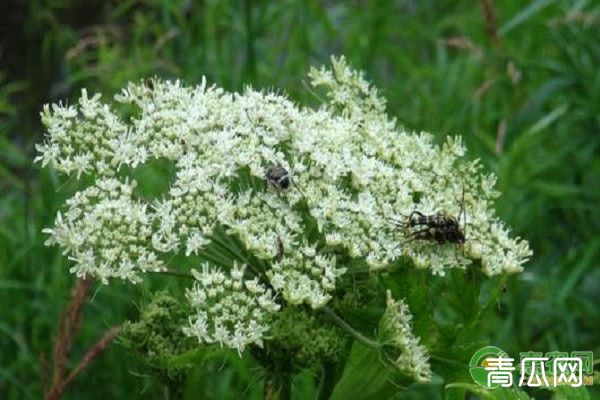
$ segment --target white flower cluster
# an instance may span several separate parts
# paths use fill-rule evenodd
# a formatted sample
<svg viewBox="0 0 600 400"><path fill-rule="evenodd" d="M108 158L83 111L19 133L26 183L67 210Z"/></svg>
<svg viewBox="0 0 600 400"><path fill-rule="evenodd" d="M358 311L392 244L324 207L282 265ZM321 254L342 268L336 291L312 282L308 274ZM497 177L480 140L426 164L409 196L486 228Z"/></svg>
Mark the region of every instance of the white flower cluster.
<svg viewBox="0 0 600 400"><path fill-rule="evenodd" d="M82 174L94 172L101 175L114 176L117 170L123 165L136 166L148 159L144 148L136 145L136 138L132 136L128 130L128 126L121 121L120 117L113 113L108 105L101 103L99 93L90 98L84 88L77 106L45 105L41 115L42 121L47 128L49 141L36 147L40 154L35 161L41 161L43 166L50 164L58 171L68 175L74 174L79 178Z"/></svg>
<svg viewBox="0 0 600 400"><path fill-rule="evenodd" d="M96 181L95 185L77 193L67 201L68 208L65 214L58 213L53 228L43 229L50 237L45 244L58 244L75 264L70 270L78 276L85 277L89 275L97 277L106 283L111 276L138 282L140 271L161 271L164 267L151 245L152 227L152 216L148 213L146 204L132 198L135 182L122 182L113 178L103 178Z"/></svg>
<svg viewBox="0 0 600 400"><path fill-rule="evenodd" d="M333 59L333 70L313 69L309 75L315 88L325 88L326 96L320 109L301 108L282 95L248 89L241 93L230 93L203 81L196 88L158 79L128 86L115 99L114 111L96 95L90 98L84 90L77 106L46 105L41 117L49 132L45 143L38 146L39 160L70 176L94 175L97 182L67 202L67 211L57 216L49 243L57 243L75 262L74 271L80 275L92 274L102 278L117 277L138 281L142 272L159 270L170 253L201 254L215 238L216 228L242 245L237 251L258 264L254 266L287 303L306 303L317 309L330 299L338 277L346 271L349 256L358 267L374 270L391 267L400 256L409 256L417 266L441 275L449 268L463 267L478 259L487 275L519 271L531 253L526 242L509 237L508 231L493 213L494 177L483 174L478 163L464 160L465 149L459 139L450 139L443 147L435 146L430 135L405 132L386 116L384 98L342 59ZM467 238L464 245L411 238L410 231L389 222L395 220L405 223L411 211L457 217L462 208L466 217L460 224ZM150 203L136 197L133 183L126 180L127 171L155 158L173 162L177 173L167 193ZM290 187L279 190L264 183L267 169L281 165L290 175Z"/></svg>
<svg viewBox="0 0 600 400"><path fill-rule="evenodd" d="M292 257L286 257L282 261L273 263L272 268L267 274L274 289L282 291L285 300L292 304L308 303L314 308L319 308L326 304L330 297L327 293L335 289L335 279L344 273L345 269L336 267L336 257L329 257L317 254L314 246L304 245L298 253L294 253Z"/></svg>
<svg viewBox="0 0 600 400"><path fill-rule="evenodd" d="M417 382L426 382L430 380L432 374L429 363L429 356L425 347L419 343L419 338L412 333L412 317L408 305L402 300L394 300L391 295L391 291L387 291L387 307L380 323L380 329L379 333L380 337L384 339L384 344L392 347L398 350L401 354L395 356L391 361L400 371L409 375Z"/></svg>
<svg viewBox="0 0 600 400"><path fill-rule="evenodd" d="M246 346L253 343L262 347L262 340L269 327L269 321L272 314L279 310L280 306L274 301L272 291L259 282L258 277L248 280L244 279L245 268L234 265L228 275L217 269L211 270L209 266L205 263L202 273L193 271L197 284L187 292L187 297L197 312L194 316L190 317L190 326L184 328L184 332L191 336L197 336L201 342L210 343L218 343L236 349L241 354Z"/></svg>

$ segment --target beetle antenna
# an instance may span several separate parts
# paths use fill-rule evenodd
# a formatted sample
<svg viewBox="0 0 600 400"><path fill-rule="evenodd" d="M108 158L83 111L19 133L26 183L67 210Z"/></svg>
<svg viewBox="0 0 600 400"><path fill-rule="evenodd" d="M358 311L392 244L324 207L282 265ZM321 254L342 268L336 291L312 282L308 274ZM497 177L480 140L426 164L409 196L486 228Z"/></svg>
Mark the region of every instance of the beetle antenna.
<svg viewBox="0 0 600 400"><path fill-rule="evenodd" d="M463 216L464 230L464 234L466 240L467 230L467 222L466 211L464 206L465 198L465 185L463 180L462 190L461 207L458 218L460 219L461 215Z"/></svg>

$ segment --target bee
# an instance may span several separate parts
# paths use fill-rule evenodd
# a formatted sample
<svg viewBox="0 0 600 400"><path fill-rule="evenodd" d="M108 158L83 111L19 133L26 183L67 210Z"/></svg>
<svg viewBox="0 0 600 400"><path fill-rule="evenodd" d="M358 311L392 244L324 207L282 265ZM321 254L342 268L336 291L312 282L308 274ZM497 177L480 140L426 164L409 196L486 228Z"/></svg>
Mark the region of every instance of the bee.
<svg viewBox="0 0 600 400"><path fill-rule="evenodd" d="M462 214L466 227L466 215L464 211L464 186L463 188L461 207L458 216L454 217L442 213L438 213L431 215L426 215L418 211L413 211L409 216L406 222L402 223L395 222L395 225L404 227L410 229L415 229L408 235L408 239L405 243L416 240L434 241L439 244L453 243L461 246L465 243L466 239L465 229L460 226L459 220Z"/></svg>
<svg viewBox="0 0 600 400"><path fill-rule="evenodd" d="M288 189L292 183L292 179L288 172L285 168L280 165L272 165L266 170L265 174L265 178L268 185L273 187L280 191Z"/></svg>

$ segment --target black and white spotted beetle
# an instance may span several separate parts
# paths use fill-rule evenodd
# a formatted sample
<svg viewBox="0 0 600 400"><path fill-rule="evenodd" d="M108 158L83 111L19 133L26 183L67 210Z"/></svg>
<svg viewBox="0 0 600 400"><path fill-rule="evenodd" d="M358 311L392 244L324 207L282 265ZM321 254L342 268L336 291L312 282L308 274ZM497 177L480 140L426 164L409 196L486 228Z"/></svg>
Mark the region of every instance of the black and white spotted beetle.
<svg viewBox="0 0 600 400"><path fill-rule="evenodd" d="M289 188L292 183L292 179L288 172L285 168L280 165L273 165L268 168L265 173L265 178L268 184L278 190L285 190Z"/></svg>
<svg viewBox="0 0 600 400"><path fill-rule="evenodd" d="M415 210L410 216L406 225L412 228L418 229L409 234L409 241L414 240L421 240L434 241L440 244L451 243L463 245L466 239L465 235L459 224L458 219L439 213L432 215L425 215Z"/></svg>
<svg viewBox="0 0 600 400"><path fill-rule="evenodd" d="M431 215L426 215L418 211L413 211L408 218L406 222L402 223L394 222L395 226L402 226L406 228L413 229L407 237L408 239L405 243L415 240L433 241L439 244L453 243L462 246L466 240L466 229L461 228L459 221L462 215L466 226L466 214L464 208L464 186L463 189L461 207L459 213L456 218L442 213L438 213Z"/></svg>

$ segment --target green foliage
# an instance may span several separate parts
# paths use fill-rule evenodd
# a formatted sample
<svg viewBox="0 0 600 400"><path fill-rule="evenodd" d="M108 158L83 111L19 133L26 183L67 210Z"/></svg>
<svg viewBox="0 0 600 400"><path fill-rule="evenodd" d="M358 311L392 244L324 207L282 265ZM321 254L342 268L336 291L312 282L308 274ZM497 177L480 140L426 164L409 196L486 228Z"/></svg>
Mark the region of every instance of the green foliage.
<svg viewBox="0 0 600 400"><path fill-rule="evenodd" d="M496 21L484 17L480 4L468 1L417 2L226 1L191 1L87 2L43 0L27 2L7 1L0 8L5 17L0 45L0 233L0 398L39 398L42 392L40 354L51 355L53 336L73 282L67 261L53 248L45 248L41 229L50 225L59 206L80 183L59 181L55 175L32 166L33 145L42 135L38 114L42 102L75 99L80 87L111 94L126 82L154 75L196 83L203 74L226 88L240 90L244 84L282 87L296 100L309 104L315 99L301 95L305 89L296 83L310 65L325 63L331 53L343 54L381 88L391 111L407 129L431 131L441 139L447 134L463 134L472 157L478 157L498 175L502 196L497 208L505 221L533 244L534 258L521 276L485 280L471 271L458 271L443 279L401 265L387 276L375 278L352 275L356 294L335 301L336 310L362 334L373 337L385 304L364 288L390 287L395 297L405 298L415 316L414 329L431 352L435 379L431 385L407 385L380 360L379 353L356 343L349 352L336 328L324 328L302 310L286 311L277 325L283 335L296 334L298 339L277 345L308 365L324 358L329 361L325 370L296 373L292 385L295 398L314 398L321 383L320 398L421 398L524 398L583 399L600 397L597 387L575 391L560 388L552 392L485 391L472 383L467 367L470 356L483 345L495 344L515 356L521 351L592 350L600 357L600 270L598 263L600 220L600 77L599 6L591 1L495 2ZM159 398L165 393L155 376L181 383L185 398L258 398L263 390L257 360L210 348L174 353L190 344L173 328L184 313L185 302L173 296L185 287L176 278L150 279L137 287L121 286L98 287L84 311L84 324L72 351L76 361L108 326L131 320L122 341L135 352L115 345L73 382L66 398ZM171 170L159 165L137 172L142 195L150 197L163 191ZM166 288L141 308L136 307L145 294ZM301 346L306 335L320 338L313 347ZM354 313L352 304L361 304L364 312Z"/></svg>
<svg viewBox="0 0 600 400"><path fill-rule="evenodd" d="M159 379L173 389L181 387L186 374L186 365L172 365L167 361L172 358L196 347L192 339L184 335L181 327L187 322L187 318L191 311L189 303L172 297L165 291L160 291L153 294L150 303L143 307L138 322L127 322L124 326L121 338L124 345L140 357L146 366L157 375Z"/></svg>
<svg viewBox="0 0 600 400"><path fill-rule="evenodd" d="M315 316L312 312L301 308L288 306L276 315L277 319L273 323L269 334L271 338L268 342L270 357L274 360L284 360L296 368L317 368L323 364L335 364L341 360L346 350L347 342L344 333L337 327L333 325L322 315Z"/></svg>
<svg viewBox="0 0 600 400"><path fill-rule="evenodd" d="M513 388L500 388L492 390L488 390L476 384L470 384L457 383L455 384L450 384L445 387L445 397L447 400L464 399L469 393L480 397L487 400L530 400L531 398L523 391Z"/></svg>
<svg viewBox="0 0 600 400"><path fill-rule="evenodd" d="M342 376L335 386L331 399L362 399L375 398L380 399L388 398L402 389L402 385L394 380L397 379L397 374L393 367L384 365L381 361L379 353L359 343L355 343L353 347Z"/></svg>
<svg viewBox="0 0 600 400"><path fill-rule="evenodd" d="M165 387L171 397L178 398L192 398L205 397L213 392L213 384L208 378L211 374L216 373L225 365L229 364L229 379L239 379L239 372L247 373L248 363L229 351L216 346L198 347L196 340L186 336L181 329L191 312L190 304L182 298L175 298L166 291L154 292L147 303L142 306L138 321L125 323L119 343L132 352L157 381ZM204 376L196 374L198 370L206 372ZM257 384L251 379L246 384ZM233 396L235 391L230 391L229 395Z"/></svg>

